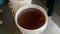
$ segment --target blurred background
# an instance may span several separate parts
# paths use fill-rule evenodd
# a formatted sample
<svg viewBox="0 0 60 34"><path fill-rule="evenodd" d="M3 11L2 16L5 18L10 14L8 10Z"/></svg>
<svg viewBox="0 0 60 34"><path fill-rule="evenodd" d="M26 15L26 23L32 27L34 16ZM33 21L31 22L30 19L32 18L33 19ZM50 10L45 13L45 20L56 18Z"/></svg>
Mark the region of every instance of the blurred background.
<svg viewBox="0 0 60 34"><path fill-rule="evenodd" d="M58 0L56 6L55 11L53 15L53 20L60 28L60 0ZM36 1L36 5L37 3L38 5L37 1L41 3L46 7L47 7L47 0L36 0L32 0L32 3L35 3L34 1ZM5 4L6 2L7 4L9 0L5 0ZM3 0L2 1L4 2ZM2 3L3 2L1 2L1 3Z"/></svg>
<svg viewBox="0 0 60 34"><path fill-rule="evenodd" d="M53 20L60 28L60 0L58 0L57 6L53 15ZM39 0L40 2L46 6L47 6L47 0Z"/></svg>
<svg viewBox="0 0 60 34"><path fill-rule="evenodd" d="M20 34L18 29L17 28L15 24L14 18L12 14L12 11L14 15L14 12L11 7L9 3L10 3L10 0L0 0L0 34L16 34ZM58 0L57 6L53 15L52 14L53 17L52 18L55 23L60 27L60 0ZM33 0L32 3L33 3L37 2L43 4L45 8L46 6L46 9L48 9L47 6L47 0ZM13 4L12 2L11 4ZM34 1L35 1L36 2L34 2ZM16 6L15 5L15 7L16 7ZM11 32L11 30L12 30L12 31ZM18 31L18 32L17 33L17 31ZM4 32L5 33L3 33L3 32Z"/></svg>

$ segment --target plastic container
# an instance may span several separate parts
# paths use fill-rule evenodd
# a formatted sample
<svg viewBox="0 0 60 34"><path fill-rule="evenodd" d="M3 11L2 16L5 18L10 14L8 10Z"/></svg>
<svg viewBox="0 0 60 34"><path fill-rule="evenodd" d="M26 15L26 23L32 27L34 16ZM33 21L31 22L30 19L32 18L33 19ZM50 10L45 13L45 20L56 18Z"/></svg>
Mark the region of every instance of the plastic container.
<svg viewBox="0 0 60 34"><path fill-rule="evenodd" d="M11 3L12 7L15 13L21 6L28 4L31 4L32 0L9 0Z"/></svg>

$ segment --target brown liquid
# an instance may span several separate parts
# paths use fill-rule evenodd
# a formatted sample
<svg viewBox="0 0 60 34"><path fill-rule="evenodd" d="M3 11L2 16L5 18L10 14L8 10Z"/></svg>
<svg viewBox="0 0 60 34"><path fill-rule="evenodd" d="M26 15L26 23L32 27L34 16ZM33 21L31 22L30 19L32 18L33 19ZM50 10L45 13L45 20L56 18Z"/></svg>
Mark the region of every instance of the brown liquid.
<svg viewBox="0 0 60 34"><path fill-rule="evenodd" d="M45 16L44 15L40 10L33 8L29 8L22 11L25 13L23 13L20 15L18 15L18 19L16 20L18 20L18 24L22 27L26 29L32 30L35 29L39 28L44 25L46 20L45 21ZM25 10L26 12L24 12Z"/></svg>

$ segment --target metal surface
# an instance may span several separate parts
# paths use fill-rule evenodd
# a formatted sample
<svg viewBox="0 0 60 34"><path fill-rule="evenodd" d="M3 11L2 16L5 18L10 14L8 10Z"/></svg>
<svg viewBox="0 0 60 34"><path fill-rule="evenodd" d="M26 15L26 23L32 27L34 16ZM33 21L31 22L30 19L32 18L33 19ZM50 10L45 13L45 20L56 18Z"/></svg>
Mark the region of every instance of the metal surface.
<svg viewBox="0 0 60 34"><path fill-rule="evenodd" d="M6 4L2 6L3 10L2 16L4 23L0 25L0 34L20 34L19 31L16 26L15 23L13 16L12 17L11 12L7 4Z"/></svg>

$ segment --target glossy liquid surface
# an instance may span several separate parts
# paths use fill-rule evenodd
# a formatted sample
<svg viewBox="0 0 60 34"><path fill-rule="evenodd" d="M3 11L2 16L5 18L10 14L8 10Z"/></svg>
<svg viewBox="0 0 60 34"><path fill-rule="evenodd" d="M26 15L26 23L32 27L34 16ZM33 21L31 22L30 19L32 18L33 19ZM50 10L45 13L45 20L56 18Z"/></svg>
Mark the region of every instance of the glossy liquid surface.
<svg viewBox="0 0 60 34"><path fill-rule="evenodd" d="M18 24L22 27L26 29L32 30L42 27L45 23L46 20L44 15L40 10L34 8L30 8L23 10L24 14L23 12L21 15L19 13L18 17L17 21L18 19ZM25 12L25 11L26 11L27 12Z"/></svg>

